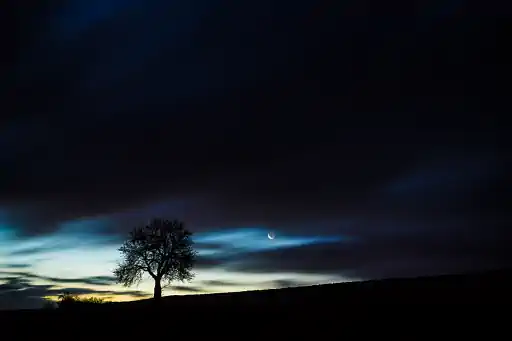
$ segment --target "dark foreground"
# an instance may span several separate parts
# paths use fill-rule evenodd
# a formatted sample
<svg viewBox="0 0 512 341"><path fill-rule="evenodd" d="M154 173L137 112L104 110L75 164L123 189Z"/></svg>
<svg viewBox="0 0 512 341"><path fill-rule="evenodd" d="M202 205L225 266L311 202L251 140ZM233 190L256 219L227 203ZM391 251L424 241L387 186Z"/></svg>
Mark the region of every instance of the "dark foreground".
<svg viewBox="0 0 512 341"><path fill-rule="evenodd" d="M206 337L213 338L283 340L302 338L308 335L318 339L356 335L360 337L386 336L411 338L411 333L421 339L475 337L481 336L491 340L503 334L510 334L503 314L507 312L506 305L512 304L512 271L507 270L468 275L455 275L406 279L395 279L236 293L164 297L160 304L156 304L151 300L72 307L53 310L33 310L0 312L0 332L20 338L27 334L40 336L50 333L54 338L70 340L75 338L126 339L145 339L149 336L155 338L184 339Z"/></svg>
<svg viewBox="0 0 512 341"><path fill-rule="evenodd" d="M157 310L167 315L174 315L173 320L191 314L214 318L223 314L240 313L269 314L277 312L291 317L303 314L305 309L316 312L311 318L329 318L331 312L341 309L356 309L362 305L445 304L463 304L468 305L485 303L494 304L512 304L512 270L500 270L476 274L448 275L444 276L381 280L323 285L304 287L234 293L179 296L168 296L163 298L160 304L147 300L86 306L80 305L66 309L5 311L0 312L2 318L21 318L25 319L36 318L71 317L75 315L90 315L104 319L129 318L142 315L152 314Z"/></svg>

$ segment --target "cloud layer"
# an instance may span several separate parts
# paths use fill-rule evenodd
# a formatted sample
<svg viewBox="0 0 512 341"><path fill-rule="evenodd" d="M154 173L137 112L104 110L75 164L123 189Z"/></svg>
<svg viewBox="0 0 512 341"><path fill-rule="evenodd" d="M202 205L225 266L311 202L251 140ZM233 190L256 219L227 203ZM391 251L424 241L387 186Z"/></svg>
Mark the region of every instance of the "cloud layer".
<svg viewBox="0 0 512 341"><path fill-rule="evenodd" d="M175 283L166 293L197 293L267 288L316 283L470 270L511 265L508 230L511 219L507 199L511 195L508 177L512 169L504 100L497 85L503 83L497 50L496 17L490 26L484 19L490 8L474 8L459 1L416 3L416 7L404 6L402 14L377 2L348 1L335 5L329 1L279 2L263 0L234 3L222 1L73 1L60 5L40 2L36 7L13 5L12 23L20 42L6 58L8 87L0 120L0 284L0 307L34 307L63 290L121 300L136 299L153 292L150 280L135 288L122 288L110 278L119 255L117 249L130 229L154 217L182 219L194 233L200 255L196 279L190 284ZM265 237L270 230L278 236L272 241Z"/></svg>

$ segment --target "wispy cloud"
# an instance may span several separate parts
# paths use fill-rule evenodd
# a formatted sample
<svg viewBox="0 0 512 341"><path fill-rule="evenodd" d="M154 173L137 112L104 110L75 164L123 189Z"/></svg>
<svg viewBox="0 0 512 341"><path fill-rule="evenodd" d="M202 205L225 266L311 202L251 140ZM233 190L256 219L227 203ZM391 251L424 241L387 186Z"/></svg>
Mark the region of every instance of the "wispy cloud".
<svg viewBox="0 0 512 341"><path fill-rule="evenodd" d="M58 284L68 284L72 283L77 284L84 284L102 286L108 286L116 283L115 277L111 276L95 276L76 278L64 278L45 276L38 275L30 272L8 271L0 271L0 280L4 276L19 276L23 278L28 279L34 280L34 279L47 281Z"/></svg>
<svg viewBox="0 0 512 341"><path fill-rule="evenodd" d="M175 291L185 292L192 293L203 293L208 292L203 288L195 286L186 286L174 285L176 286L172 286L168 287L170 290Z"/></svg>
<svg viewBox="0 0 512 341"><path fill-rule="evenodd" d="M196 237L196 241L200 249L202 245L217 246L220 253L224 254L230 254L244 252L255 252L276 249L298 247L313 244L329 243L339 241L344 238L340 236L321 237L323 236L299 236L289 235L285 233L281 234L278 230L262 227L252 227L248 228L227 229L204 233ZM271 231L278 233L275 239L269 240L267 234Z"/></svg>
<svg viewBox="0 0 512 341"><path fill-rule="evenodd" d="M0 263L0 269L5 268L18 269L22 269L31 267L31 264L17 263Z"/></svg>

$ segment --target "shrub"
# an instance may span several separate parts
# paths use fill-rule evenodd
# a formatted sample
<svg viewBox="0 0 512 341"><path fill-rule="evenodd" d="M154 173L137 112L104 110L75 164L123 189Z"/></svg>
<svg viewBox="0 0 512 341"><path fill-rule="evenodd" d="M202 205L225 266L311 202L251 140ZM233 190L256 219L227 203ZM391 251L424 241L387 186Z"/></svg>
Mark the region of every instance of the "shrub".
<svg viewBox="0 0 512 341"><path fill-rule="evenodd" d="M78 300L82 303L99 304L106 303L106 300L102 298L94 297L90 297L88 298L80 299Z"/></svg>
<svg viewBox="0 0 512 341"><path fill-rule="evenodd" d="M101 304L108 302L105 299L96 297L81 298L75 295L66 292L60 295L59 294L59 298L58 304L59 308L67 308L81 306L87 306Z"/></svg>

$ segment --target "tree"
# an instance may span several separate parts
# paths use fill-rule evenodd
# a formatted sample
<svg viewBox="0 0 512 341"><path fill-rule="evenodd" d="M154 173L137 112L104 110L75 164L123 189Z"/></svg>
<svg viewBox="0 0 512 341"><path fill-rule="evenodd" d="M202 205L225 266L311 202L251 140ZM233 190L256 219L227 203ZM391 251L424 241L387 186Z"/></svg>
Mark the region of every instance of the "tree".
<svg viewBox="0 0 512 341"><path fill-rule="evenodd" d="M166 286L175 281L183 282L192 280L195 276L192 270L195 263L197 252L193 249L192 233L185 228L182 222L175 220L171 221L159 219L153 219L144 227L135 228L130 234L129 238L119 249L123 256L123 260L114 271L117 282L127 286L140 283L146 272L155 281L154 292L154 300L160 300L162 291L162 280Z"/></svg>

